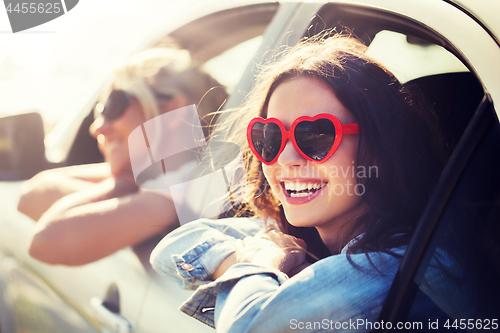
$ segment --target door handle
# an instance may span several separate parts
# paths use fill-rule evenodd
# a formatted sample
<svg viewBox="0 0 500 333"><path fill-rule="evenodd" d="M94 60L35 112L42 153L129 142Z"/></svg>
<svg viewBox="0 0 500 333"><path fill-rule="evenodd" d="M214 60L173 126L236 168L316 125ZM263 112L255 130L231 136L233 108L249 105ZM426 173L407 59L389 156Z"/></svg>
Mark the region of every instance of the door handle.
<svg viewBox="0 0 500 333"><path fill-rule="evenodd" d="M116 284L112 284L109 288L106 296L104 300L98 297L93 297L90 302L96 316L97 321L101 324L101 331L104 333L132 333L132 325L120 313L119 293Z"/></svg>

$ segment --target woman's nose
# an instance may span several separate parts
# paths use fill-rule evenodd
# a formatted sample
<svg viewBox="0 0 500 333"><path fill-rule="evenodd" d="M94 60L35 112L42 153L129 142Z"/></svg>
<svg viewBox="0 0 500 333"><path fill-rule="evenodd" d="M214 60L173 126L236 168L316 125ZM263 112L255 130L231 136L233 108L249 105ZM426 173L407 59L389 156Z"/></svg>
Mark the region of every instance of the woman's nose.
<svg viewBox="0 0 500 333"><path fill-rule="evenodd" d="M295 148L293 144L289 139L286 144L284 149L278 158L277 162L283 167L303 166L307 164L307 160L301 155L299 153Z"/></svg>
<svg viewBox="0 0 500 333"><path fill-rule="evenodd" d="M104 135L109 131L110 127L110 122L105 119L104 117L100 116L98 116L90 126L89 129L90 134L95 138L97 138L100 134Z"/></svg>

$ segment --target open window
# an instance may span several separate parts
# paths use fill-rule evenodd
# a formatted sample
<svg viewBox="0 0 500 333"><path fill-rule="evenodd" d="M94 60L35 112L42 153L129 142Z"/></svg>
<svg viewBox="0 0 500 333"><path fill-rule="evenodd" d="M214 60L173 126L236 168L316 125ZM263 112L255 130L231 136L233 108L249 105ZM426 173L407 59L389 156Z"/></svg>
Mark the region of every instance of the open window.
<svg viewBox="0 0 500 333"><path fill-rule="evenodd" d="M414 320L422 317L422 308L415 305L423 302L429 304L425 315L436 325L431 329L444 328L451 331L474 331L480 328L498 330L498 322L492 319L499 318L500 309L498 281L500 277L500 248L498 241L500 234L500 176L496 167L500 162L500 125L490 101L485 97L457 146L444 172L440 182L424 213L396 277L381 315L381 320L397 322ZM454 262L451 269L444 269L439 283L435 286L429 285L424 278L435 268L431 260L444 251L451 253ZM453 290L446 290L449 286L453 286Z"/></svg>

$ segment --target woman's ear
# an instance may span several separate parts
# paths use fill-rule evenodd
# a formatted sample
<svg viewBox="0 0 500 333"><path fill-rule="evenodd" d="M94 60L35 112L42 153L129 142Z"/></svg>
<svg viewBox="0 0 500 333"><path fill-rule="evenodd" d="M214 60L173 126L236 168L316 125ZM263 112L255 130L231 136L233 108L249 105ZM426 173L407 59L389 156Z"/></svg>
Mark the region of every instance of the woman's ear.
<svg viewBox="0 0 500 333"><path fill-rule="evenodd" d="M160 109L160 114L163 114L170 111L183 107L187 106L190 104L188 99L186 96L182 95L177 95L179 96L175 96L167 101L162 103L159 105Z"/></svg>

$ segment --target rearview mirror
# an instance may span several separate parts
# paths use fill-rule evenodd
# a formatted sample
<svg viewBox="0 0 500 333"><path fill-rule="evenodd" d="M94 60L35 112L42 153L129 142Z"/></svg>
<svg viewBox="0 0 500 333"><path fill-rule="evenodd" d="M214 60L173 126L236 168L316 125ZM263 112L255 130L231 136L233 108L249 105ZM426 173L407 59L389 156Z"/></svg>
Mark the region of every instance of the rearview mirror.
<svg viewBox="0 0 500 333"><path fill-rule="evenodd" d="M0 180L18 180L30 178L37 173L45 169L47 164L45 156L44 135L43 121L39 113L32 112L30 113L19 114L0 118Z"/></svg>

